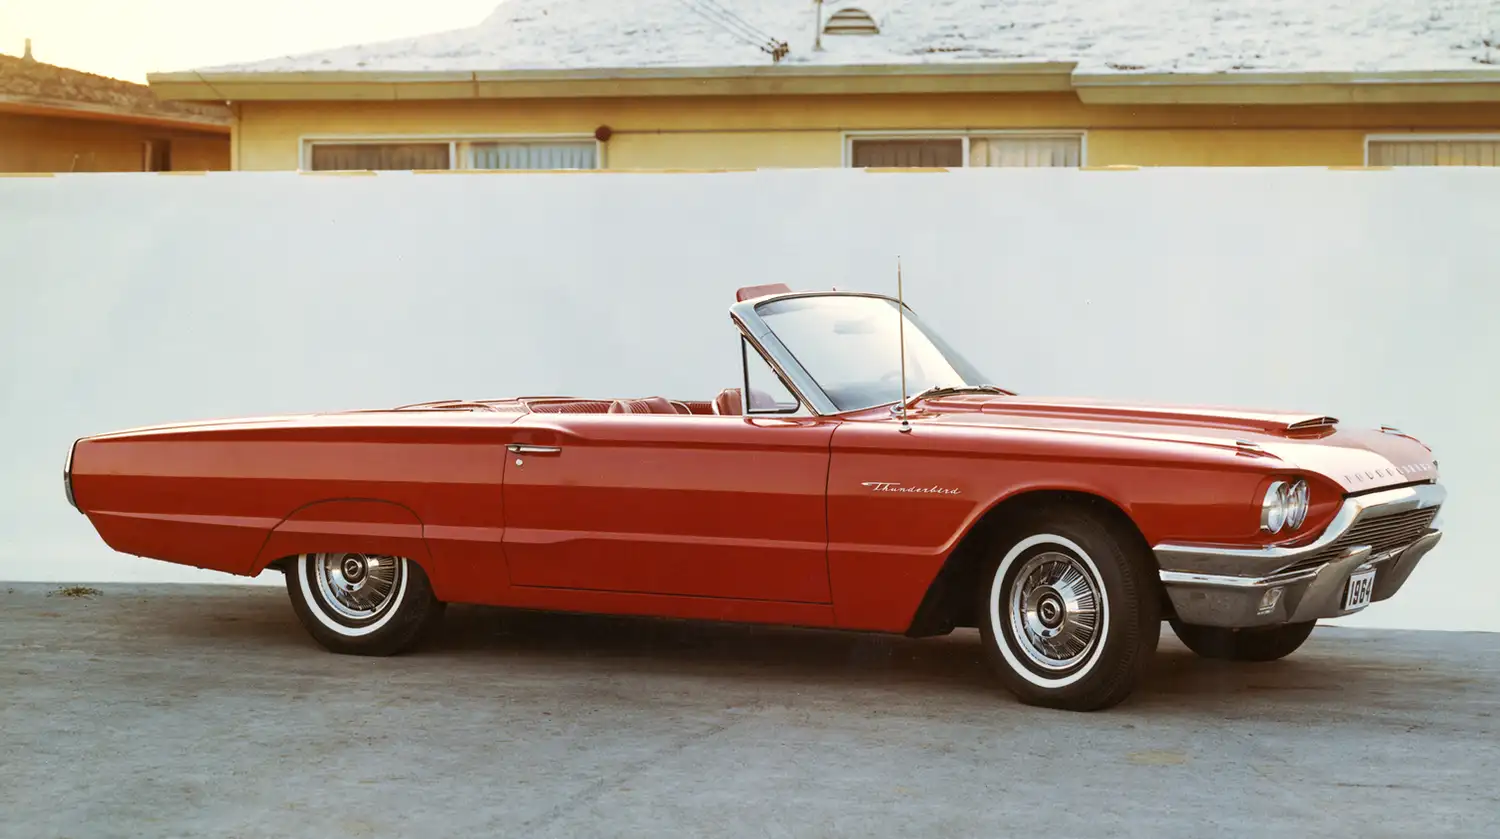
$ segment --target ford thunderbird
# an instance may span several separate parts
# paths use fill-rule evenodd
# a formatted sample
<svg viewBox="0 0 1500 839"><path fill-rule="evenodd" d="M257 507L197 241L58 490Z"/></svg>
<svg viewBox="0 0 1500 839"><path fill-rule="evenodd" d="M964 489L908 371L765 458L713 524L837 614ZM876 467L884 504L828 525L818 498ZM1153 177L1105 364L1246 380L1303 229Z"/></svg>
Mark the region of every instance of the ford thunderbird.
<svg viewBox="0 0 1500 839"><path fill-rule="evenodd" d="M975 627L999 683L1028 704L1078 710L1112 707L1138 688L1166 621L1185 645L1203 657L1250 662L1277 660L1305 643L1318 620L1348 615L1395 595L1441 536L1434 521L1445 496L1432 451L1416 438L1391 428L1355 429L1317 413L1171 406L1023 396L995 385L895 297L855 292L794 292L777 284L741 289L728 314L738 336L737 383L693 399L538 396L414 404L395 408L173 424L100 434L75 441L63 470L66 496L114 551L242 575L281 570L295 612L314 640L335 653L387 656L416 646L450 603L821 627L926 636Z"/></svg>

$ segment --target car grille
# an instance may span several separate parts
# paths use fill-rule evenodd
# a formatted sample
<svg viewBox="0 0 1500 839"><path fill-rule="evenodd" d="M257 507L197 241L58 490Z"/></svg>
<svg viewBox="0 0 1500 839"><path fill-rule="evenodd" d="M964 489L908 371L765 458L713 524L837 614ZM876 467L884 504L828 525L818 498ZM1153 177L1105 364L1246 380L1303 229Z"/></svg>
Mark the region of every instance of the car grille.
<svg viewBox="0 0 1500 839"><path fill-rule="evenodd" d="M1286 567L1283 571L1292 571L1315 567L1338 557L1350 547L1367 545L1371 547L1373 555L1407 546L1425 534L1430 527L1438 512L1437 506L1359 520L1345 534L1323 549Z"/></svg>

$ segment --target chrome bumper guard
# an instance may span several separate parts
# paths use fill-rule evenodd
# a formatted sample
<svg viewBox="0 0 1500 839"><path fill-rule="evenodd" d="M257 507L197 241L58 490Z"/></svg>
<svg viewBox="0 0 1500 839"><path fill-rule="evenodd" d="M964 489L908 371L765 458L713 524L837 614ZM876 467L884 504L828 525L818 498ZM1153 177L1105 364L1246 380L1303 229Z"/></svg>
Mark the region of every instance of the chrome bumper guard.
<svg viewBox="0 0 1500 839"><path fill-rule="evenodd" d="M1163 585L1179 619L1188 624L1243 628L1301 622L1352 614L1343 609L1345 588L1351 575L1372 566L1377 571L1371 603L1389 599L1399 591L1423 557L1440 541L1442 532L1433 527L1407 545L1375 555L1371 545L1348 545L1332 558L1314 567L1292 567L1330 548L1357 523L1403 512L1441 506L1447 493L1439 484L1426 484L1349 497L1324 532L1313 542L1302 547L1245 549L1159 543L1154 549Z"/></svg>

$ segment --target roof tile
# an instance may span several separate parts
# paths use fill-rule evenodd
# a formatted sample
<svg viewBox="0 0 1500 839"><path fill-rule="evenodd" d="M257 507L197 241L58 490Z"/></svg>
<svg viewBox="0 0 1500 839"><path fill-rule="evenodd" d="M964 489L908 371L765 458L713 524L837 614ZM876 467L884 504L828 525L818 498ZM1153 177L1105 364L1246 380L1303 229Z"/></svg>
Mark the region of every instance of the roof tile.
<svg viewBox="0 0 1500 839"><path fill-rule="evenodd" d="M157 98L147 86L8 55L0 55L0 101L32 105L109 111L123 115L227 125L231 119L228 109L221 105L166 101Z"/></svg>
<svg viewBox="0 0 1500 839"><path fill-rule="evenodd" d="M852 0L828 0L824 16L851 5L869 11L881 30L879 36L825 36L823 52L813 52L813 4L796 0L505 0L485 21L466 29L203 70L217 73L305 71L441 71L601 69L656 67L733 67L771 64L766 40L791 44L783 64L831 65L1021 61L1078 62L1080 72L1215 73L1245 71L1326 72L1500 70L1500 3L1495 0Z"/></svg>

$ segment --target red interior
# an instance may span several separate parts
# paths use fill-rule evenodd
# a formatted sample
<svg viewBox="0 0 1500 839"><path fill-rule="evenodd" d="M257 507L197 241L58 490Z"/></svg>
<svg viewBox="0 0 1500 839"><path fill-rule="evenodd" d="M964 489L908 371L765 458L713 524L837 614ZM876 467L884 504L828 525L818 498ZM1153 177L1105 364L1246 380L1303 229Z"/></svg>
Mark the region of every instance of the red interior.
<svg viewBox="0 0 1500 839"><path fill-rule="evenodd" d="M529 397L493 403L492 407L504 410L508 403L533 413L546 414L634 414L713 415L742 415L738 388L723 390L714 400L679 400L658 396L622 399L600 399L565 397Z"/></svg>

